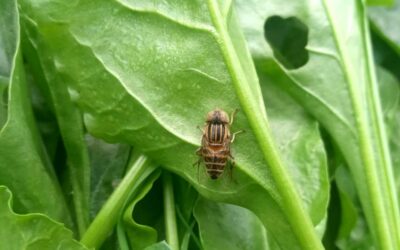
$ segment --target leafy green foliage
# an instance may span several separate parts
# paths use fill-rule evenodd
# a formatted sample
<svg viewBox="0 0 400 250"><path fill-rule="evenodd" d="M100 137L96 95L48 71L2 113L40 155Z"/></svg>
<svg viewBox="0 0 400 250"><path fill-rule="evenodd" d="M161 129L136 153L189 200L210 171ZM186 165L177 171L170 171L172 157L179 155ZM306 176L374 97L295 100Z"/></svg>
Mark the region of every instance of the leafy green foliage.
<svg viewBox="0 0 400 250"><path fill-rule="evenodd" d="M144 249L147 250L169 250L171 249L165 241L163 241L158 243L157 243L150 246Z"/></svg>
<svg viewBox="0 0 400 250"><path fill-rule="evenodd" d="M123 230L130 249L143 249L157 242L158 236L157 230L153 227L160 224L160 216L162 220L162 193L160 188L158 188L143 201L141 201L149 192L159 175L154 175L146 181L134 195L134 197L125 209L121 223L121 230Z"/></svg>
<svg viewBox="0 0 400 250"><path fill-rule="evenodd" d="M369 224L375 235L382 244L381 248L394 248L398 247L399 223L398 204L390 155L382 117L376 77L371 64L372 56L366 25L365 6L347 1L322 1L318 4L302 5L301 12L294 3L290 8L281 9L279 1L271 1L267 3L260 1L239 1L244 29L254 58L260 69L275 79L278 84L294 96L309 112L313 114L331 135L343 154L354 177L354 181ZM272 15L289 16L296 16L299 20L303 20L310 30L309 39L307 49L310 55L309 62L303 67L295 71L291 71L275 61L272 55L271 50L264 39L264 21ZM255 17L250 21L246 19L249 15ZM346 28L351 24L352 30ZM387 236L390 231L393 236ZM382 192L387 194L382 197ZM380 216L386 216L385 220Z"/></svg>
<svg viewBox="0 0 400 250"><path fill-rule="evenodd" d="M268 249L268 244L266 231L256 216L251 212L241 207L228 204L216 203L202 198L197 201L194 211L194 215L199 225L200 237L201 237L203 249L208 250L225 248L234 250L235 249Z"/></svg>
<svg viewBox="0 0 400 250"><path fill-rule="evenodd" d="M64 227L62 224L52 220L46 216L39 214L27 214L21 215L14 213L11 207L12 201L12 196L10 191L4 186L0 186L0 217L2 224L7 226L0 229L1 248L12 250L27 249L31 250L40 249L81 250L88 249L72 238L72 232Z"/></svg>
<svg viewBox="0 0 400 250"><path fill-rule="evenodd" d="M244 129L248 132L237 138L238 143L233 146L236 164L234 174L235 182L213 182L202 177L199 184L196 170L191 164L197 160L194 152L199 142L200 132L194 128L203 122L204 114L216 107L232 110L240 106L232 88L230 76L221 54L216 53L218 44L210 32L196 29L180 24L180 12L176 12L173 21L156 14L163 9L146 12L140 3L110 6L108 2L93 2L91 6L71 6L71 9L34 6L25 13L29 18L34 17L38 29L29 32L39 34L38 44L49 45L44 53L53 53L64 81L72 87L72 94L84 111L84 116L87 127L91 133L109 140L128 142L140 148L156 161L187 178L193 185L197 185L200 192L210 198L233 202L247 206L258 211L266 224L275 224L276 236L282 235L281 231L288 231L281 243L297 246L295 236L292 237L293 242L287 239L292 232L286 225L288 216L284 206L278 204L280 195L264 163L253 133L243 113L239 114L232 129ZM300 117L286 130L275 130L276 137L282 137L282 143L287 144L296 136L308 141L311 154L300 156L313 159L316 166L308 165L308 170L315 171L316 176L324 176L323 151L316 127L308 116ZM327 194L326 177L310 179L308 171L299 171L294 174L301 183L309 183L313 191L304 189L310 186L300 184L296 187L303 189L302 194L317 197L315 205L313 199L305 198L308 204L319 211L312 214L315 224L322 219L325 205L319 205L321 196L326 203ZM118 29L106 30L101 35L89 25L85 26L80 25L82 18L97 20L99 25L107 29L106 23L101 23L106 20L122 24ZM116 37L122 36L122 32L127 42L113 48L102 48L100 42L101 38L110 42ZM50 28L54 19L73 18L68 22L70 27ZM293 171L297 171L297 159L290 155L286 156L292 161ZM199 17L198 25L213 25L209 20ZM123 54L133 60L115 63ZM156 47L163 39L168 41L169 47ZM126 29L137 26L137 31L127 34ZM150 30L157 38L145 36ZM276 225L275 219L280 217L283 223ZM87 8L99 10L91 12L92 16L88 15ZM79 40L89 44L93 43L91 50ZM164 27L159 27L160 19L165 20ZM232 193L231 197L224 194L228 189ZM248 202L251 196L263 196L255 197L253 202ZM276 215L273 220L267 215L272 213ZM109 111L111 102L117 105ZM129 22L121 22L130 15ZM208 7L200 5L196 8L204 9ZM115 7L119 15L112 14ZM168 34L159 29L169 29ZM147 75L152 77L143 78L138 75ZM138 36L140 30L144 30L143 35ZM287 117L291 120L295 111ZM157 55L153 54L153 49L157 49ZM137 68L136 72L127 68ZM171 60L172 56L180 60ZM90 73L102 71L102 74ZM185 36L185 40L178 39ZM68 56L61 54L68 52ZM311 138L308 133L314 134ZM177 101L171 102L171 98ZM296 144L302 140L296 140Z"/></svg>
<svg viewBox="0 0 400 250"><path fill-rule="evenodd" d="M55 176L54 170L46 153L36 125L34 119L28 93L28 88L26 83L19 40L20 39L19 20L16 3L13 1L2 1L1 5L0 14L5 21L3 25L0 26L2 29L1 33L2 49L5 53L1 53L2 77L6 86L3 93L3 104L7 109L4 119L5 122L0 131L0 181L1 185L6 185L11 191L15 192L15 210L22 213L33 212L38 212L45 213L54 219L65 223L69 226L72 226L72 221L58 182Z"/></svg>
<svg viewBox="0 0 400 250"><path fill-rule="evenodd" d="M44 249L83 247L99 249L324 249L357 249L371 247L378 249L396 249L400 247L399 182L400 93L398 80L385 70L375 70L373 52L378 64L399 76L400 60L395 21L398 15L398 2L392 7L366 7L366 4L388 5L391 1L287 1L282 9L282 1L215 1L148 1L142 0L94 1L28 0L0 1L0 184L8 187L15 196L15 210L30 220L24 226L35 238L33 247ZM206 113L217 107L229 112L240 109L231 126L231 132L244 130L231 145L232 158L219 180L210 180L203 163L196 167L196 149L200 146L202 133L196 126L203 126ZM9 193L4 187L0 192L4 213L15 221L19 218L8 205ZM11 234L16 230L15 222L7 221L0 232ZM72 240L72 233L52 220L64 223L81 243ZM20 245L6 242L0 248L14 249ZM50 232L58 234L46 241ZM40 229L33 223L42 220Z"/></svg>

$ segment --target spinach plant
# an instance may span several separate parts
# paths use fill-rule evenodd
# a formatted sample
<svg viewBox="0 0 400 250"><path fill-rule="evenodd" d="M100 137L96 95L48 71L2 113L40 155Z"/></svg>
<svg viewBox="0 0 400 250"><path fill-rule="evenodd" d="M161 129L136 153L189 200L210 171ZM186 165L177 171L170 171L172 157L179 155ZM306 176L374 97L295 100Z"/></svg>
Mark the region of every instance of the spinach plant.
<svg viewBox="0 0 400 250"><path fill-rule="evenodd" d="M114 1L0 0L0 89L2 101L0 108L0 217L2 221L0 248L11 249L310 249L400 249L400 218L398 201L400 152L400 90L400 42L396 22L400 15L400 3L387 0L361 1L298 0L282 1L240 0L169 1L120 0ZM240 108L231 128L233 132L243 129L245 133L238 135L231 147L234 161L227 165L222 177L213 181L206 174L203 163L199 169L193 165L199 157L194 153L200 145L202 133L197 127L203 125L206 113L216 108L230 112ZM368 8L367 4L390 6Z"/></svg>

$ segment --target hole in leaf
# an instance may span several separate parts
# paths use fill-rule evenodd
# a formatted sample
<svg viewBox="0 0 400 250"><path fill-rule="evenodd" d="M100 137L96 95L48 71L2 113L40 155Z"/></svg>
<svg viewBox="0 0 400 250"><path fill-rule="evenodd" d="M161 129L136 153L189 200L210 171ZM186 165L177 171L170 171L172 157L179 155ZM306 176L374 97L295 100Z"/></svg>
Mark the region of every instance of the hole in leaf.
<svg viewBox="0 0 400 250"><path fill-rule="evenodd" d="M266 40L273 50L273 53L276 59L287 69L296 69L306 64L309 58L308 52L305 48L308 41L308 27L301 21L298 18L294 17L283 18L279 16L271 16L266 21L264 25L264 35Z"/></svg>

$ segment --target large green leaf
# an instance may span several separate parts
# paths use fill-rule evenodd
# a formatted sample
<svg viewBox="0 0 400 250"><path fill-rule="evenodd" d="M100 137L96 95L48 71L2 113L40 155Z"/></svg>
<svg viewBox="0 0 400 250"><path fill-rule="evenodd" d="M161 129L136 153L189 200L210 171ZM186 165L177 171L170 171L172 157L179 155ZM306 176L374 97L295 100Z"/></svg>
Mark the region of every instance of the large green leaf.
<svg viewBox="0 0 400 250"><path fill-rule="evenodd" d="M216 250L220 249L243 250L250 250L257 249L261 250L269 249L268 244L266 231L259 219L250 211L244 208L237 206L228 204L212 202L201 197L197 202L194 210L194 214L199 226L200 235L202 242L202 246L204 250Z"/></svg>
<svg viewBox="0 0 400 250"><path fill-rule="evenodd" d="M349 166L358 190L369 225L374 234L376 244L383 249L399 248L399 214L389 150L382 115L372 59L365 8L361 1L288 1L283 9L280 1L238 1L241 22L247 38L254 59L261 70L274 79L276 85L284 88L299 100L305 108L319 120L331 135L340 148ZM273 36L287 46L286 50L297 49L297 53L307 53L308 58L303 66L294 70L289 70L274 58L274 54L283 52L279 47L274 47L274 41L270 40L271 48L264 37ZM297 32L307 39L306 50L296 47L297 40L292 39L291 32ZM289 29L279 29L279 24L289 26ZM285 56L290 60L290 53Z"/></svg>
<svg viewBox="0 0 400 250"><path fill-rule="evenodd" d="M285 249L298 249L300 243L306 248L321 248L294 190L298 191L314 224L318 224L324 216L327 198L327 184L325 156L316 123L298 107L292 109L294 104L291 99L276 89L266 90L273 97L267 105L275 138L288 168L284 169L277 159L276 149L272 147L269 152L265 150L266 141L262 141L263 151L258 145L256 138L263 138L267 129L265 122L264 107L255 70L238 27L229 1L218 6L214 0L208 3L189 1L162 1L158 2L136 1L86 1L70 3L51 1L20 1L26 22L33 24L28 27L34 35L30 39L34 40L42 57L50 56L63 81L69 85L71 95L78 103L84 114L85 125L92 134L110 141L127 142L139 148L154 160L187 179L203 195L211 199L239 204L253 210L261 219L277 242ZM243 106L246 114L239 113L232 130L246 129L246 133L238 136L232 148L236 163L232 181L227 174L217 182L205 177L203 169L197 175L197 169L192 167L197 158L194 152L199 145L201 134L195 127L202 124L206 112L218 107L230 112L241 105L246 97L251 104ZM244 94L236 93L238 78L250 83ZM264 162L264 155L274 155L266 157L271 164L267 167ZM262 126L257 130L252 130L255 124ZM294 183L288 179L288 170ZM240 94L240 103L235 93ZM229 25L225 28L224 21Z"/></svg>
<svg viewBox="0 0 400 250"><path fill-rule="evenodd" d="M5 52L0 59L1 65L2 79L6 79L7 86L8 98L4 100L8 109L6 121L0 132L0 184L8 186L15 193L15 210L19 212L39 212L44 213L54 219L67 223L68 227L72 225L71 219L64 199L50 162L46 153L35 124L27 88L20 49L20 42L19 20L16 1L1 1L0 16L6 21L0 25L1 30L0 32L1 50Z"/></svg>
<svg viewBox="0 0 400 250"><path fill-rule="evenodd" d="M12 196L10 190L3 186L0 186L0 218L2 225L0 228L0 233L1 249L14 250L26 249L29 250L47 250L60 249L71 250L80 249L82 250L87 248L72 239L72 232L59 223L42 214L27 214L21 215L14 213L11 207L12 203Z"/></svg>

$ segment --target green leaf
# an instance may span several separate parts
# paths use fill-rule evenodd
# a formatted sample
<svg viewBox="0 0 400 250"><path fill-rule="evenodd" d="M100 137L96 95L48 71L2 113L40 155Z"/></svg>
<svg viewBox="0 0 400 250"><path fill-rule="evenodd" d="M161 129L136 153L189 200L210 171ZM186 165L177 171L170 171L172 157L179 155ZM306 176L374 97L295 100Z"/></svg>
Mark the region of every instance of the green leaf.
<svg viewBox="0 0 400 250"><path fill-rule="evenodd" d="M161 241L161 242L154 244L144 249L147 250L171 250L170 246L164 241Z"/></svg>
<svg viewBox="0 0 400 250"><path fill-rule="evenodd" d="M5 6L1 9L0 24L0 28L1 32L0 39L0 102L0 127L3 127L7 119L8 87L14 61L19 39L19 26L18 15L14 8L14 3L2 1L2 6Z"/></svg>
<svg viewBox="0 0 400 250"><path fill-rule="evenodd" d="M389 70L400 80L400 36L398 35L400 31L399 27L396 24L400 22L400 1L397 0L394 5L388 8L378 7L374 7L368 8L368 12L370 21L372 34L375 59L379 64Z"/></svg>
<svg viewBox="0 0 400 250"><path fill-rule="evenodd" d="M337 168L335 177L338 188L340 200L341 210L339 233L337 237L336 244L340 249L355 249L376 249L373 244L373 239L370 231L367 226L364 216L361 211L361 205L356 195L354 184L350 178L350 173L343 165Z"/></svg>
<svg viewBox="0 0 400 250"><path fill-rule="evenodd" d="M388 134L393 165L396 166L400 166L400 142L398 138L400 138L400 82L391 74L388 71L378 68L378 76L382 106L383 111L386 125L387 134ZM394 176L396 180L396 183L398 199L400 200L400 167L394 167Z"/></svg>
<svg viewBox="0 0 400 250"><path fill-rule="evenodd" d="M393 5L393 3L397 0L366 0L366 3L369 5L376 5L385 6L389 6Z"/></svg>
<svg viewBox="0 0 400 250"><path fill-rule="evenodd" d="M287 94L274 85L274 80L260 70L259 71L259 76L262 87L263 98L266 105L270 119L270 125L274 135L278 148L282 151L284 160L286 161L291 174L296 179L295 186L297 190L301 190L300 194L314 223L317 224L321 222L325 216L328 201L329 185L326 157L323 144L319 132L319 125L312 117ZM320 236L324 231L320 232Z"/></svg>
<svg viewBox="0 0 400 250"><path fill-rule="evenodd" d="M61 249L69 250L82 249L88 249L72 239L72 232L59 223L42 214L27 214L21 215L14 213L11 207L12 203L12 195L9 189L4 186L0 186L0 219L2 223L0 231L1 248L9 250L18 250L23 249L36 250L46 250Z"/></svg>
<svg viewBox="0 0 400 250"><path fill-rule="evenodd" d="M400 56L396 52L389 44L386 40L382 38L376 30L372 28L371 31L374 53L375 62L382 67L383 67L388 70L400 80Z"/></svg>
<svg viewBox="0 0 400 250"><path fill-rule="evenodd" d="M71 94L83 111L85 124L91 133L108 141L125 142L134 145L155 161L185 178L203 195L211 199L238 204L247 207L258 215L282 248L298 249L300 243L306 248L318 249L321 245L303 208L307 210L314 224L320 223L324 216L327 200L327 178L325 157L316 122L303 112L298 116L287 107L268 107L268 112L275 108L276 122L273 136L279 139L278 146L283 152L287 168L283 168L275 147L271 145L261 92L253 65L229 2L218 7L222 12L215 11L215 2L210 2L211 9L204 3L173 1L161 1L157 3L145 1L88 1L76 4L48 1L37 3L21 0L21 7L27 20L36 24L37 35L29 39L40 40L42 56L51 56L60 75L69 86ZM216 182L205 177L203 168L197 174L197 169L192 167L197 158L194 152L200 143L201 133L196 127L204 122L204 117L207 112L218 107L230 112L241 105L245 113L239 113L231 131L245 129L246 133L238 136L231 149L236 161L232 182L227 174ZM242 94L239 102L237 95L244 86L247 92ZM305 204L298 200L297 189ZM289 113L280 116L282 108ZM267 167L264 162L265 157L270 163ZM288 170L295 183L289 179ZM222 27L225 20L229 27ZM292 120L294 115L300 120ZM237 83L242 78L246 81ZM263 144L263 151L258 145Z"/></svg>
<svg viewBox="0 0 400 250"><path fill-rule="evenodd" d="M133 198L126 207L120 221L124 235L125 240L127 241L130 249L143 249L157 242L158 236L157 230L153 226L160 221L160 214L162 220L162 201L161 190L158 188L157 196L152 195L148 200L146 195L147 195L153 187L154 183L160 176L160 171L150 176L134 191ZM143 202L144 197L148 202L144 203Z"/></svg>
<svg viewBox="0 0 400 250"><path fill-rule="evenodd" d="M48 99L47 100L45 96L41 87L39 83L41 81L33 77L32 72L33 69L29 65L25 63L24 66L25 69L27 82L30 90L32 107L36 123L40 133L41 137L46 148L47 155L57 168L55 170L60 169L62 164L57 164L60 158L58 154L60 153L61 140L57 122L55 116Z"/></svg>
<svg viewBox="0 0 400 250"><path fill-rule="evenodd" d="M233 250L238 249L242 250L249 249L268 249L268 244L266 231L263 225L257 217L250 211L244 208L238 206L210 201L203 198L199 198L194 209L194 215L198 223L202 245L204 250L230 249Z"/></svg>
<svg viewBox="0 0 400 250"><path fill-rule="evenodd" d="M400 29L398 25L397 25L400 21L400 1L396 0L393 6L387 7L372 7L368 8L368 15L370 19L372 28L380 36L396 51L398 56L400 56Z"/></svg>
<svg viewBox="0 0 400 250"><path fill-rule="evenodd" d="M41 212L56 220L64 222L70 227L73 225L63 196L50 161L46 153L34 120L23 67L19 41L20 37L19 24L19 20L16 1L1 1L0 17L6 18L6 25L1 25L0 35L3 46L0 47L7 53L1 55L8 55L5 61L1 60L2 64L1 73L6 72L8 99L4 100L7 104L8 109L6 121L0 132L0 184L8 186L15 194L15 210L18 212ZM3 63L8 70L3 72Z"/></svg>
<svg viewBox="0 0 400 250"><path fill-rule="evenodd" d="M59 74L55 70L54 63L49 56L44 56L45 51L41 51L42 57L38 57L38 51L42 45L37 41L30 39L26 39L24 50L24 54L32 68L35 76L41 83L45 93L47 94L48 102L54 111L67 156L66 169L62 170L64 177L64 192L68 194L73 194L70 198L73 204L72 209L75 213L79 234L82 235L89 223L89 209L90 175L89 160L88 151L84 139L84 131L82 118L80 112L71 100L66 86ZM25 25L26 38L35 37L35 23L26 20Z"/></svg>
<svg viewBox="0 0 400 250"><path fill-rule="evenodd" d="M274 80L276 84L290 92L328 131L343 153L352 173L370 228L373 232L377 246L383 249L399 248L399 212L388 146L382 115L371 51L365 8L359 1L324 1L320 3L305 1L301 4L297 1L288 1L283 9L280 1L239 1L238 6L243 27L254 59L259 67ZM277 16L288 18L296 17L298 21L308 27L308 42L306 48L309 58L308 62L302 67L295 70L288 70L274 59L272 51L264 37L271 29L265 30L266 19ZM284 43L295 43L281 34L277 32L282 38Z"/></svg>

